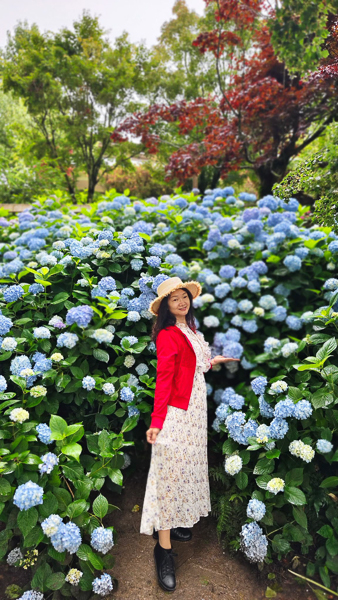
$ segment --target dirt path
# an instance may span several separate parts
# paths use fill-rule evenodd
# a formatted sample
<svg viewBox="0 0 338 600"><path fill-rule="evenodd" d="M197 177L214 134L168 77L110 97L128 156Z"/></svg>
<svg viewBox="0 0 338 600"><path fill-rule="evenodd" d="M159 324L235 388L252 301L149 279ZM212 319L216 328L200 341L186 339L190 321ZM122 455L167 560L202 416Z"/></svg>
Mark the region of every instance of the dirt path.
<svg viewBox="0 0 338 600"><path fill-rule="evenodd" d="M111 574L118 579L118 586L109 598L119 600L163 600L171 596L176 600L260 600L266 597L267 581L261 577L256 567L252 566L241 556L234 558L223 552L217 540L215 522L212 517L202 518L193 528L193 539L188 543L173 542L172 546L179 556L175 557L177 586L174 593L163 592L158 585L153 556L153 549L156 542L153 537L139 534L142 507L147 473L143 471L139 471L126 480L122 496L114 495L111 501L123 510L111 512L109 525L114 525L118 532L118 538L112 552L116 562ZM315 598L306 587L298 588L292 580L283 582L283 592L277 593L276 600L311 600ZM131 512L135 504L140 506L140 512Z"/></svg>

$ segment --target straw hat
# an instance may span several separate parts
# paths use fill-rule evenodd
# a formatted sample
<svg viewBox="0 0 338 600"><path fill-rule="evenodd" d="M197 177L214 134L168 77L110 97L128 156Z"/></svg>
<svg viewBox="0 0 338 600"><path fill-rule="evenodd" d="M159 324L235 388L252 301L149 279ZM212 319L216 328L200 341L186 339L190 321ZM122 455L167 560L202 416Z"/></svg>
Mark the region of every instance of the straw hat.
<svg viewBox="0 0 338 600"><path fill-rule="evenodd" d="M163 298L167 296L178 289L182 288L186 288L192 293L193 299L199 296L202 291L202 287L200 283L196 281L183 282L179 277L172 277L167 279L160 284L157 289L158 298L157 298L151 302L148 310L153 314L157 316L160 304Z"/></svg>

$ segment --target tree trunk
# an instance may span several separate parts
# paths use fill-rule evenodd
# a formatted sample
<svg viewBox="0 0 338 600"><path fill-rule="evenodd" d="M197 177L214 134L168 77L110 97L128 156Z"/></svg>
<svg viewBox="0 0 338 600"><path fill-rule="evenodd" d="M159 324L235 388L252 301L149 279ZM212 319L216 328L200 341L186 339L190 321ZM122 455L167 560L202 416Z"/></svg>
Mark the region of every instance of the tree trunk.
<svg viewBox="0 0 338 600"><path fill-rule="evenodd" d="M98 170L94 168L88 173L88 187L87 200L89 204L93 200L94 196L95 188L98 182Z"/></svg>
<svg viewBox="0 0 338 600"><path fill-rule="evenodd" d="M260 196L264 196L272 193L272 188L275 183L279 183L283 178L286 175L287 163L282 165L280 160L275 160L272 165L264 164L256 168L255 167L255 172L258 177L260 181L260 185L259 190Z"/></svg>

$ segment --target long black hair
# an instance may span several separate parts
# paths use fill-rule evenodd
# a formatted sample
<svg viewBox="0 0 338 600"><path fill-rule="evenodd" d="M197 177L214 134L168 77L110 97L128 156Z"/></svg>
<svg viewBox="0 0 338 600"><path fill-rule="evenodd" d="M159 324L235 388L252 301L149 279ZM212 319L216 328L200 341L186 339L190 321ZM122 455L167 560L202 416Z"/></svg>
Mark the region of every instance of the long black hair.
<svg viewBox="0 0 338 600"><path fill-rule="evenodd" d="M157 316L152 328L151 338L153 342L156 342L157 337L160 331L165 328L172 325L176 325L176 317L170 311L168 304L168 300L170 295L163 298L160 304ZM190 306L187 314L186 315L186 321L190 328L196 333L196 325L194 315L193 301L193 297L189 289L183 287L182 289L187 293L190 301Z"/></svg>

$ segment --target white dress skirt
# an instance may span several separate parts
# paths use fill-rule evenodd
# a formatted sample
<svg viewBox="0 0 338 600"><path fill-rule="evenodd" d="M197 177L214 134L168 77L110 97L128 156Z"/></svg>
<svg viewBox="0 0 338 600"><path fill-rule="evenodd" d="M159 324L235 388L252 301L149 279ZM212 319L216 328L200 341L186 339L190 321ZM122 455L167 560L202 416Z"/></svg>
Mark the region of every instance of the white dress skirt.
<svg viewBox="0 0 338 600"><path fill-rule="evenodd" d="M196 355L196 367L191 395L187 410L168 405L163 427L158 434L156 441L151 448L151 458L141 518L140 533L152 535L153 530L165 530L177 527L191 528L203 516L207 516L211 510L207 452L207 397L204 373L210 369L211 349L200 332L195 334L188 325L181 323L176 324L191 342Z"/></svg>

